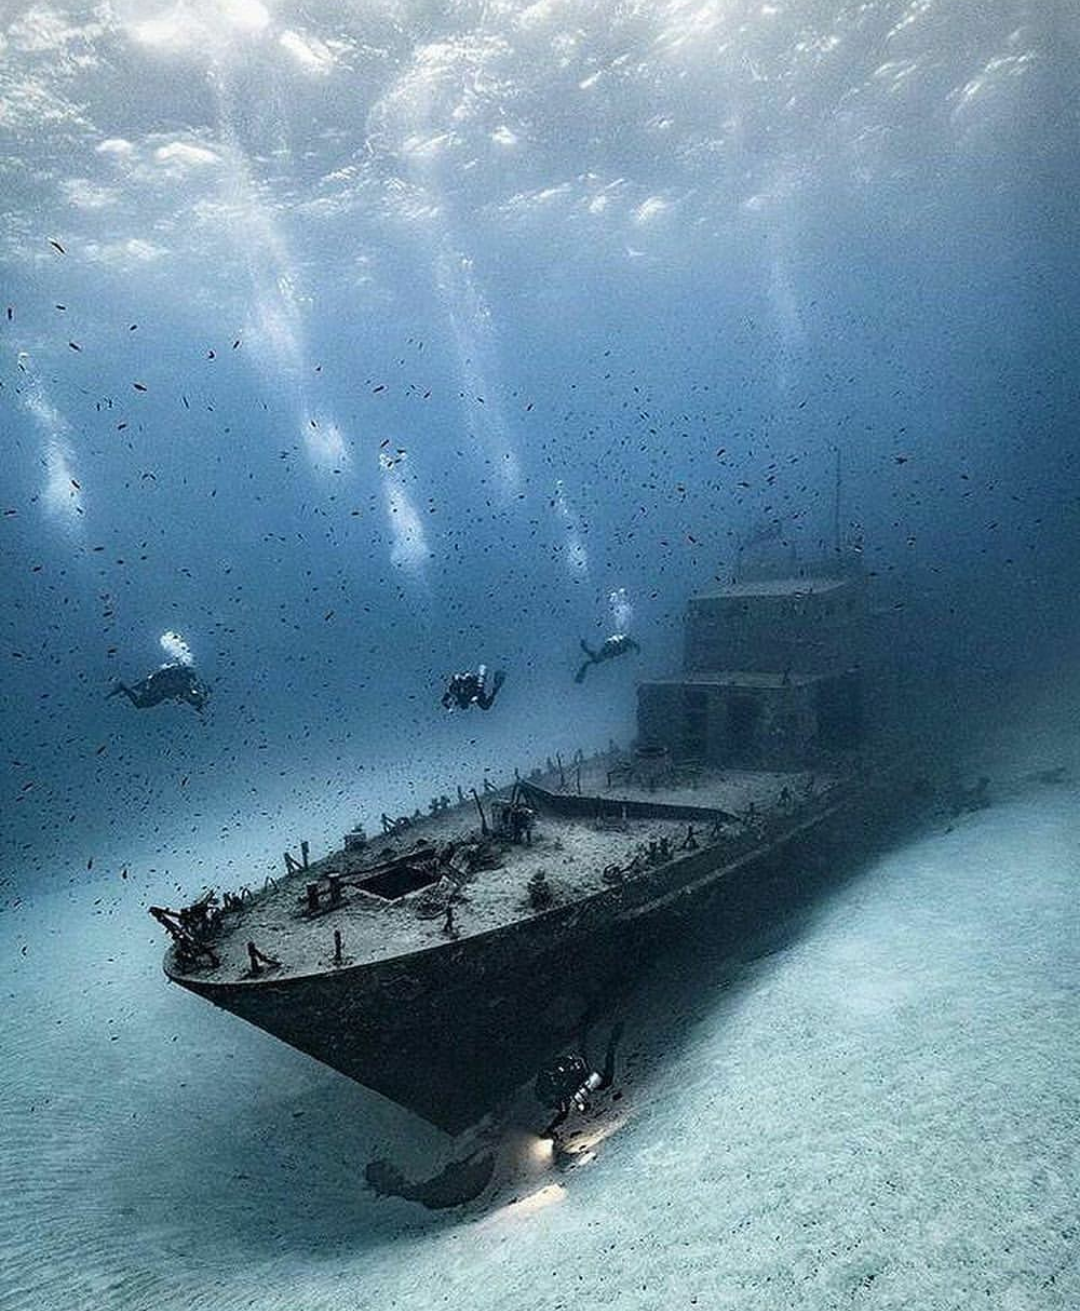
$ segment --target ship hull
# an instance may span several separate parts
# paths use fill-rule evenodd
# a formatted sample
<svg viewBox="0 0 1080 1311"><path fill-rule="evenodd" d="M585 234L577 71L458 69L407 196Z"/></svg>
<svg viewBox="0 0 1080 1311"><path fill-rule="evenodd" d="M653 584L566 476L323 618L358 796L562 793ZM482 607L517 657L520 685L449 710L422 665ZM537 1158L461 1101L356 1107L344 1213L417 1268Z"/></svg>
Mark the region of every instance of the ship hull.
<svg viewBox="0 0 1080 1311"><path fill-rule="evenodd" d="M709 914L709 927L735 942L751 922L783 910L796 883L815 876L840 843L846 856L879 830L888 813L888 790L866 788L811 815L793 819L778 833L734 851L730 846L706 846L593 896L496 930L404 956L299 977L218 983L169 970L174 981L455 1135L472 1125L534 1076L540 1065L581 1034L588 1021L639 974L687 914Z"/></svg>

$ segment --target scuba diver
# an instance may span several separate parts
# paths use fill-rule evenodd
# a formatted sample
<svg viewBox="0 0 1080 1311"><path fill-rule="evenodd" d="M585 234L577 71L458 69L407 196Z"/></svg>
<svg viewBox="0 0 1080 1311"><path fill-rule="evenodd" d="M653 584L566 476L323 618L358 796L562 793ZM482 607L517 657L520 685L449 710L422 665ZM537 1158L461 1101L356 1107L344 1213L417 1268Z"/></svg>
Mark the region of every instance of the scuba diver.
<svg viewBox="0 0 1080 1311"><path fill-rule="evenodd" d="M164 665L131 687L120 681L107 695L107 699L119 694L125 695L137 709L150 708L168 700L182 701L191 705L201 714L212 690L201 681L191 665L180 662L172 662Z"/></svg>
<svg viewBox="0 0 1080 1311"><path fill-rule="evenodd" d="M538 1073L534 1087L535 1097L544 1105L555 1110L555 1115L542 1132L539 1137L554 1139L556 1130L568 1117L572 1110L587 1111L592 1093L609 1088L614 1080L615 1053L623 1031L623 1025L620 1021L614 1026L609 1039L602 1071L591 1070L584 1056L577 1054L562 1056Z"/></svg>
<svg viewBox="0 0 1080 1311"><path fill-rule="evenodd" d="M626 633L619 633L607 637L598 650L593 651L582 638L580 645L587 658L580 667L575 677L575 682L582 683L590 666L633 652L640 652L640 646Z"/></svg>
<svg viewBox="0 0 1080 1311"><path fill-rule="evenodd" d="M500 688L505 680L504 671L495 671L489 693L486 688L487 667L481 663L475 673L471 671L453 674L442 697L442 706L448 710L457 709L466 710L475 704L481 709L486 710L490 709Z"/></svg>

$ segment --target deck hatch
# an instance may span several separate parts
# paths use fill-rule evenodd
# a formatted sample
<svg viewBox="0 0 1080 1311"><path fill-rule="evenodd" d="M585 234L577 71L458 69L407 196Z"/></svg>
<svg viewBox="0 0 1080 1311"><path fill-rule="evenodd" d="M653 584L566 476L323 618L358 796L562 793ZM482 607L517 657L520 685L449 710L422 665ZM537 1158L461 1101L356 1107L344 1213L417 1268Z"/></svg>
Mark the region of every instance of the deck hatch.
<svg viewBox="0 0 1080 1311"><path fill-rule="evenodd" d="M440 875L433 865L398 864L355 882L354 886L385 901L395 901L438 882Z"/></svg>

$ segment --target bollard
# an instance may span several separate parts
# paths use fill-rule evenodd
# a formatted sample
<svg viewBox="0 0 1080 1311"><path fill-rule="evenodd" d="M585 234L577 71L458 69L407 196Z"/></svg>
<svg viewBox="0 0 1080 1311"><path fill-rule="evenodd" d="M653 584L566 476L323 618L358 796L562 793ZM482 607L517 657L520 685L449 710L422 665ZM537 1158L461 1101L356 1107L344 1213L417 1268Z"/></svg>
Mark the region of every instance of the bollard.
<svg viewBox="0 0 1080 1311"><path fill-rule="evenodd" d="M334 950L333 963L336 965L342 965L342 936L340 930L334 929Z"/></svg>
<svg viewBox="0 0 1080 1311"><path fill-rule="evenodd" d="M334 908L342 903L341 875L335 874L328 874L327 878L329 894L329 905Z"/></svg>
<svg viewBox="0 0 1080 1311"><path fill-rule="evenodd" d="M302 862L302 868L306 870L309 866L309 843L305 840L300 843Z"/></svg>

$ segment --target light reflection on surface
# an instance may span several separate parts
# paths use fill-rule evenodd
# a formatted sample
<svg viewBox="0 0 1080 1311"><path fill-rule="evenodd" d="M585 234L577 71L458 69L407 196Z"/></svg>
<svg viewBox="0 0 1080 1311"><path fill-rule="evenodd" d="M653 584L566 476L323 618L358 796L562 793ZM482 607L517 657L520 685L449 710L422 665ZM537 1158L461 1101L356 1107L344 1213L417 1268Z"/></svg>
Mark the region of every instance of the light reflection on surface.
<svg viewBox="0 0 1080 1311"><path fill-rule="evenodd" d="M566 1195L565 1186L559 1183L550 1183L523 1198L510 1201L493 1215L492 1220L516 1218L534 1215L563 1200Z"/></svg>

